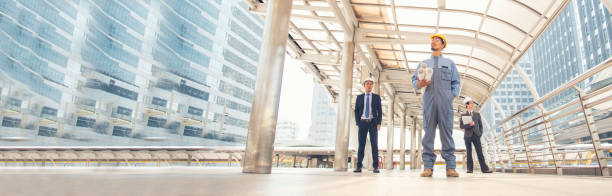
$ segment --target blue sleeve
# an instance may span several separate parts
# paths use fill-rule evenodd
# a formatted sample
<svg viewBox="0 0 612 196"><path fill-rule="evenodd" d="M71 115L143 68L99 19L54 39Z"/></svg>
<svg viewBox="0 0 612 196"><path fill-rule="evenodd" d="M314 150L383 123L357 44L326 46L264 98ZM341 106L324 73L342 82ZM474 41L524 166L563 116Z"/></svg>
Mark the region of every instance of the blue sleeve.
<svg viewBox="0 0 612 196"><path fill-rule="evenodd" d="M420 67L420 64L422 63L418 63L417 68L416 68L412 77L412 85L414 89L419 89L418 86L418 75L417 77L418 73L417 71Z"/></svg>
<svg viewBox="0 0 612 196"><path fill-rule="evenodd" d="M451 68L452 66L451 75L451 88L452 92L455 97L459 96L460 92L460 77L456 66L454 62L452 60L451 63Z"/></svg>

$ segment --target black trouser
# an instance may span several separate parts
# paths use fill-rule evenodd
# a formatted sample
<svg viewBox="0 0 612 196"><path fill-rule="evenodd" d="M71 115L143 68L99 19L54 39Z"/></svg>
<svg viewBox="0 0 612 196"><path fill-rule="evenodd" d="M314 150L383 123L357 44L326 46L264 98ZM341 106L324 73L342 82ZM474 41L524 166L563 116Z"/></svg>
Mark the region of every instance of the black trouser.
<svg viewBox="0 0 612 196"><path fill-rule="evenodd" d="M374 168L378 168L378 159L377 130L377 124L373 121L367 123L362 121L359 126L358 139L359 146L358 149L358 157L357 168L362 168L362 163L364 156L364 152L366 141L367 135L369 132L370 136L370 139L372 151L373 166Z"/></svg>
<svg viewBox="0 0 612 196"><path fill-rule="evenodd" d="M480 164L481 170L482 171L484 172L489 170L483 155L482 148L480 140L480 137L474 134L469 138L464 138L467 154L466 152L467 160L467 170L469 171L473 171L473 167L472 150L471 144L473 143L477 154L478 160Z"/></svg>

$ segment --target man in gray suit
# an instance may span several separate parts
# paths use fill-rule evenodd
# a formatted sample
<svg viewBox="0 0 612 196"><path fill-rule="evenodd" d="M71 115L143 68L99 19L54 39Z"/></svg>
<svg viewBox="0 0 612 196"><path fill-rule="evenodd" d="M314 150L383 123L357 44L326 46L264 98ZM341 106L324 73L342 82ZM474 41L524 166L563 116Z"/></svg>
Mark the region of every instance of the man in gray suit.
<svg viewBox="0 0 612 196"><path fill-rule="evenodd" d="M468 97L465 102L467 109L466 113L462 114L462 118L460 118L460 128L465 129L464 135L464 139L466 148L467 164L467 173L473 173L473 168L472 149L471 144L473 143L476 150L477 155L480 166L483 173L493 173L489 169L484 158L481 145L480 138L482 135L483 128L481 118L478 112L473 111L474 105L473 101ZM466 117L471 120L464 122L463 117ZM471 119L469 118L471 115Z"/></svg>

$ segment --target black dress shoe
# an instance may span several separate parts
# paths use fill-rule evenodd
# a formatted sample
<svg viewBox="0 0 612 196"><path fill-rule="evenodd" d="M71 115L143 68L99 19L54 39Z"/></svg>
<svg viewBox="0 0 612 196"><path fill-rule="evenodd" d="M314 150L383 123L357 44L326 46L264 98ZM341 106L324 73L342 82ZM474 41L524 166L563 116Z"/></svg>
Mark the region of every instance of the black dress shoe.
<svg viewBox="0 0 612 196"><path fill-rule="evenodd" d="M376 168L374 168L373 173L380 173L380 171Z"/></svg>
<svg viewBox="0 0 612 196"><path fill-rule="evenodd" d="M467 173L473 173L473 171L472 170L468 170Z"/></svg>
<svg viewBox="0 0 612 196"><path fill-rule="evenodd" d="M488 171L484 171L481 173L493 173L493 171L491 170L486 170Z"/></svg>
<svg viewBox="0 0 612 196"><path fill-rule="evenodd" d="M353 171L355 173L361 173L362 170L360 169L362 168L358 168Z"/></svg>

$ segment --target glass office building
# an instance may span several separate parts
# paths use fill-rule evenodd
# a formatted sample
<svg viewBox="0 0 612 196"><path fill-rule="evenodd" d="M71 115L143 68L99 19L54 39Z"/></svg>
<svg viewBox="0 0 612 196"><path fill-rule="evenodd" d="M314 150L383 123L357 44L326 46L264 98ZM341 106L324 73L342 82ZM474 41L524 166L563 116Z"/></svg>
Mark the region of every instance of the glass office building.
<svg viewBox="0 0 612 196"><path fill-rule="evenodd" d="M539 95L544 96L569 81L612 56L612 51L610 47L610 41L612 37L612 32L607 26L610 22L610 14L601 1L593 0L578 0L570 2L567 6L544 32L518 63L531 79ZM532 102L533 98L519 75L513 70L507 76L497 89L493 97L506 115L516 112ZM543 103L546 109L554 108L567 103L577 97L576 90L569 89ZM604 73L599 81L596 77L590 78L585 82L581 83L577 86L587 91L603 87L611 83L610 79ZM500 113L492 103L487 103L481 112L491 126L503 119ZM532 119L528 116L539 114L538 110L533 109L521 116L523 120ZM554 128L555 130L569 127L571 123ZM569 120L577 116L572 115L561 119ZM542 134L531 134L530 137L538 137ZM514 142L517 142L518 138L514 138ZM497 132L502 131L499 127Z"/></svg>
<svg viewBox="0 0 612 196"><path fill-rule="evenodd" d="M263 24L263 19L248 12L248 7L243 1L197 0L63 0L43 1L21 0L0 1L0 67L1 111L2 127L0 145L243 145L245 141L255 82Z"/></svg>
<svg viewBox="0 0 612 196"><path fill-rule="evenodd" d="M332 103L328 93L325 86L318 84L314 84L313 87L312 105L311 112L311 121L312 123L309 130L308 138L313 145L320 146L331 147L335 145L336 128L337 122L337 112Z"/></svg>
<svg viewBox="0 0 612 196"><path fill-rule="evenodd" d="M607 26L610 22L610 14L604 5L600 1L592 0L579 0L572 1L547 30L543 34L541 38L535 43L528 53L534 64L535 84L539 94L544 95L550 92L580 74L604 61L612 55L612 51L610 48L610 40L612 37L612 31ZM575 91L566 91L544 103L545 107L549 108L560 105L576 97ZM590 88L594 81L591 77L586 83L579 84L581 88Z"/></svg>
<svg viewBox="0 0 612 196"><path fill-rule="evenodd" d="M506 114L502 115L492 102L488 102L482 106L481 112L484 120L491 126L497 122L503 120L503 117L516 112L532 103L534 100L526 84L516 70L511 70L500 85L499 85L492 98L496 101L500 108ZM524 57L518 64L529 78L533 81L533 64L528 60L530 59ZM530 111L521 116L527 117L533 115L534 111Z"/></svg>

